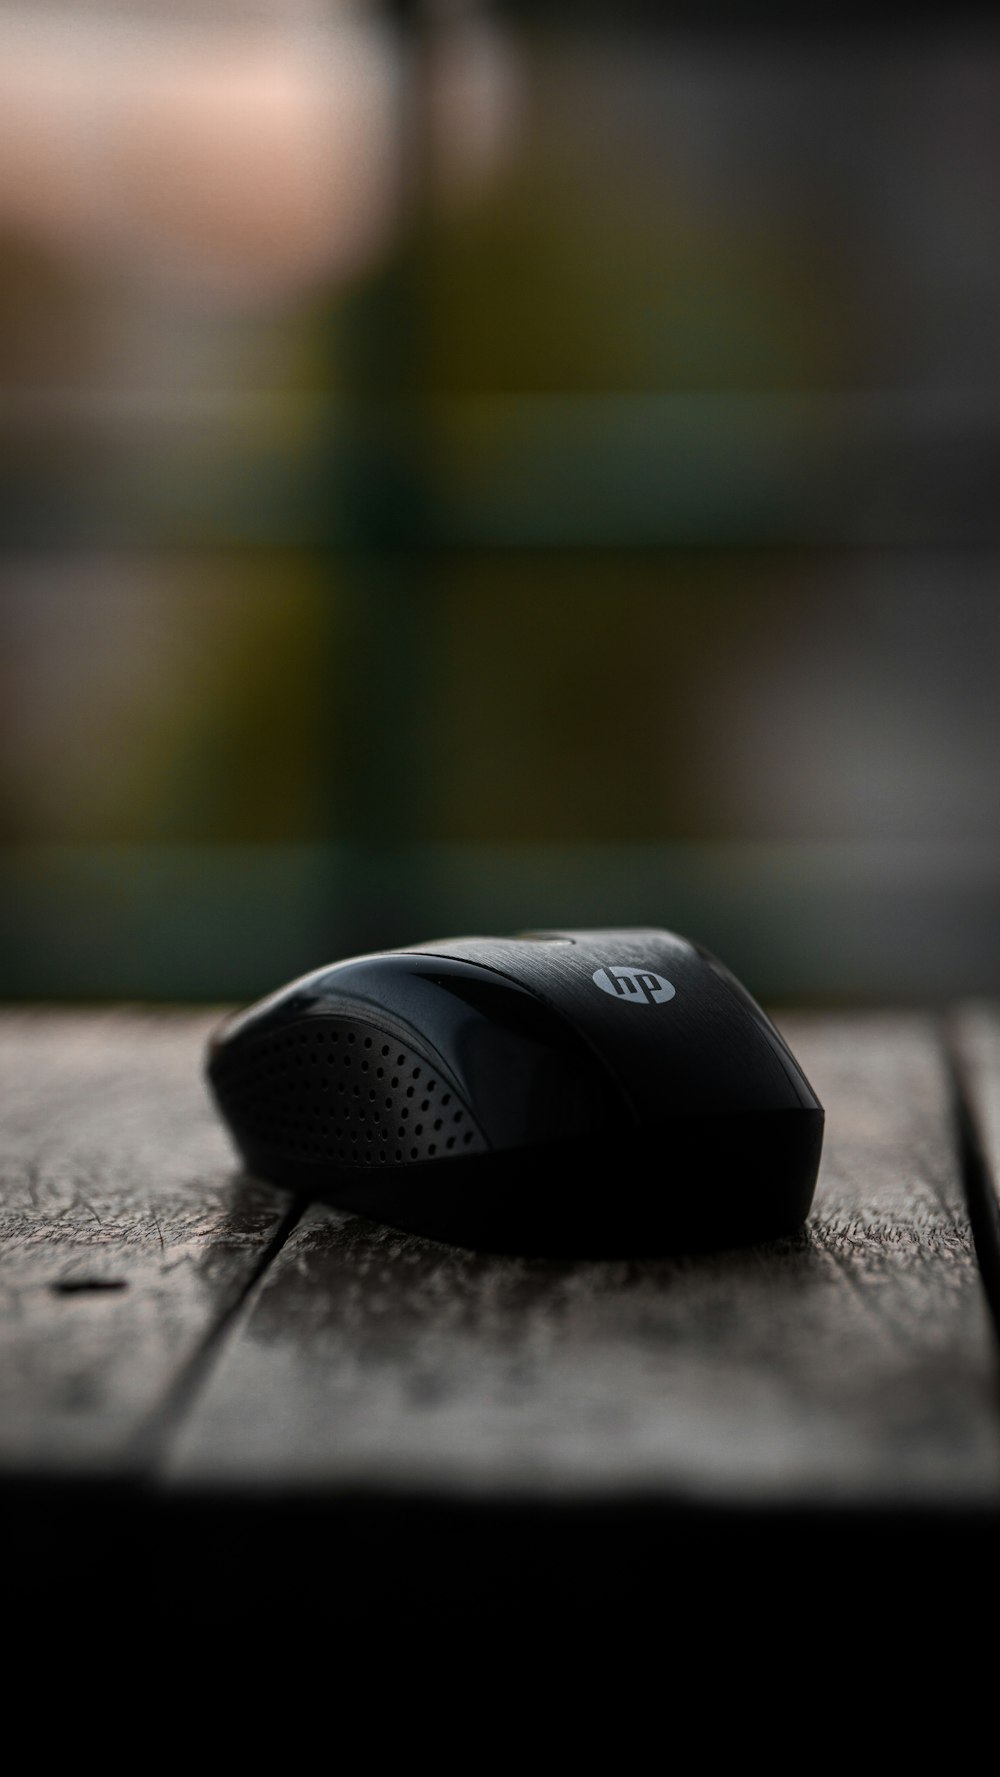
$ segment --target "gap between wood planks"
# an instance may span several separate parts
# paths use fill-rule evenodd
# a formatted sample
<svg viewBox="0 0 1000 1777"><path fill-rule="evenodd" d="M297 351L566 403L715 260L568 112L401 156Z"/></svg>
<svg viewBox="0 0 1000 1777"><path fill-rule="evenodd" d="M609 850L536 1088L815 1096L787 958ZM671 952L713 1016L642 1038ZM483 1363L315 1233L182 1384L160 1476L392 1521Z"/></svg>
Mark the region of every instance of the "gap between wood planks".
<svg viewBox="0 0 1000 1777"><path fill-rule="evenodd" d="M130 1449L140 1472L155 1481L159 1459L207 1381L215 1359L229 1331L250 1296L284 1246L311 1200L307 1196L296 1196L277 1224L275 1230L256 1263L229 1304L220 1314L159 1403L135 1435Z"/></svg>
<svg viewBox="0 0 1000 1777"><path fill-rule="evenodd" d="M980 1095L976 1089L972 1060L956 1020L951 1015L941 1022L941 1038L944 1063L951 1090L951 1111L964 1192L976 1256L977 1266L995 1340L1000 1347L1000 1204L985 1141L981 1117L976 1107Z"/></svg>

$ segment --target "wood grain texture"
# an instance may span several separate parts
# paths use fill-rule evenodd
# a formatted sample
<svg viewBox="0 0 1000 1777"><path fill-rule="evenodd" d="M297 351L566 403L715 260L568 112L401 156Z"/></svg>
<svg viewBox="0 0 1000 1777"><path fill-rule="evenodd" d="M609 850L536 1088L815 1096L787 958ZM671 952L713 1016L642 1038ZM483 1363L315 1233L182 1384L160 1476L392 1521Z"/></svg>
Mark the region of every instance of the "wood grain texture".
<svg viewBox="0 0 1000 1777"><path fill-rule="evenodd" d="M1000 1443L990 1334L969 1234L941 1046L929 1020L874 1016L782 1020L786 1035L827 1108L827 1141L813 1217L804 1233L781 1243L707 1257L636 1263L560 1263L480 1256L409 1237L324 1208L311 1207L234 1319L212 1375L174 1441L168 1468L174 1485L362 1490L512 1501L647 1498L713 1505L996 1505L1000 1497Z"/></svg>
<svg viewBox="0 0 1000 1777"><path fill-rule="evenodd" d="M251 1276L289 1203L284 1195L234 1177L231 1153L200 1085L201 1053L212 1016L125 1011L101 1014L8 1013L0 1022L0 1066L4 1103L0 1159L0 1474L124 1477L154 1459L157 1421L168 1395Z"/></svg>

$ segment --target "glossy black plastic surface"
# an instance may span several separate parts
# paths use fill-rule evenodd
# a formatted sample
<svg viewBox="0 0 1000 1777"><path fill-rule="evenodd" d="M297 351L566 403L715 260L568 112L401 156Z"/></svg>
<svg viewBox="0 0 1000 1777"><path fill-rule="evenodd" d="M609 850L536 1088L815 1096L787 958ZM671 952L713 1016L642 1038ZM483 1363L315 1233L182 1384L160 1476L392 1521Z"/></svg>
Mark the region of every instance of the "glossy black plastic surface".
<svg viewBox="0 0 1000 1777"><path fill-rule="evenodd" d="M253 1172L417 1232L484 1248L552 1253L629 1253L726 1244L783 1233L800 1223L810 1204L822 1140L822 1109L778 1033L742 987L708 954L673 933L628 930L452 940L347 961L311 974L228 1021L212 1042L208 1068L211 1085L242 1157Z"/></svg>

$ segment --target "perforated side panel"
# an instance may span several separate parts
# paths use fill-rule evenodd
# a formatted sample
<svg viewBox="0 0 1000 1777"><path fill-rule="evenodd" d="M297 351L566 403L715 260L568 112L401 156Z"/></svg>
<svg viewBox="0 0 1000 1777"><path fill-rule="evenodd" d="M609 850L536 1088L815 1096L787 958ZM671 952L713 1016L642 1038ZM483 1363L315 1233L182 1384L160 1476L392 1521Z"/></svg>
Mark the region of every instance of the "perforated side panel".
<svg viewBox="0 0 1000 1777"><path fill-rule="evenodd" d="M376 1165L403 1166L428 1160L482 1152L488 1147L467 1106L422 1057L376 1027L358 1020L315 1016L244 1041L220 1052L212 1066L213 1084L223 1110L239 1138L289 1159L355 1167Z"/></svg>

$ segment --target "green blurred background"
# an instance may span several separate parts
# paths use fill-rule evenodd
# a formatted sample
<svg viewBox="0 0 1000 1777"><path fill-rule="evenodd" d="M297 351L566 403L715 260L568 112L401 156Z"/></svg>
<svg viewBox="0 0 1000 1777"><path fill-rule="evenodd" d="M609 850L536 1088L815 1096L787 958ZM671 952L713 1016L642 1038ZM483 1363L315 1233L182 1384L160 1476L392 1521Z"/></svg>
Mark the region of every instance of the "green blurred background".
<svg viewBox="0 0 1000 1777"><path fill-rule="evenodd" d="M0 7L0 721L0 991L14 997L249 998L338 955L456 932L581 924L665 923L705 941L768 1000L909 1002L999 990L1000 300L1000 36L984 8L905 30L887 14L795 32L751 7L656 21L641 10L234 0L80 4Z"/></svg>

